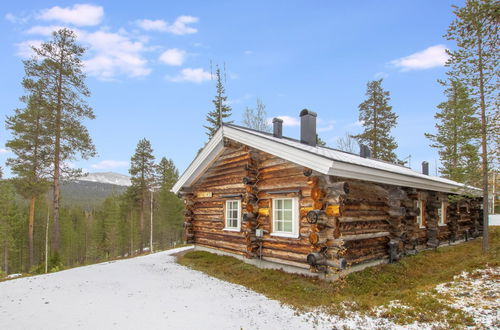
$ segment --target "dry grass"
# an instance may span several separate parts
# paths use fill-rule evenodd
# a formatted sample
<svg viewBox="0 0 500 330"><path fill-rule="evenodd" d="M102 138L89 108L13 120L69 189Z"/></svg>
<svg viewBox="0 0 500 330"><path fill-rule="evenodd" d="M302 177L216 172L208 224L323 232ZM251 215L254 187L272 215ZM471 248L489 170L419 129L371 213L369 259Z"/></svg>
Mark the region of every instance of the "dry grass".
<svg viewBox="0 0 500 330"><path fill-rule="evenodd" d="M414 256L404 258L398 263L374 267L352 274L334 283L269 269L260 269L231 257L214 255L210 253L199 251L190 252L179 258L180 264L202 271L212 276L241 285L299 309L322 308L333 314L342 315L348 305L351 310L371 314L377 307L384 306L385 310L381 315L401 324L407 324L415 321L426 322L446 319L449 325L453 327L473 324L473 320L461 311L450 307L445 303L446 297L438 295L433 289L437 284L450 281L460 273L490 266L500 266L500 227L493 227L490 232L490 252L484 256L481 252L481 238L454 246L444 247L435 250L422 252ZM390 301L397 301L410 308L390 305Z"/></svg>

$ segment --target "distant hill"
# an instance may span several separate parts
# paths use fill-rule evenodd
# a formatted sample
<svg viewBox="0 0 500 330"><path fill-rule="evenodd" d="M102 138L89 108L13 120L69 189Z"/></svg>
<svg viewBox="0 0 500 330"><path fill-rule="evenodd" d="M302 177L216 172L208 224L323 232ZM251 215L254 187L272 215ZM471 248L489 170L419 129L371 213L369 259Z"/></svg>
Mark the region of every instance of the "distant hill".
<svg viewBox="0 0 500 330"><path fill-rule="evenodd" d="M117 185L106 183L86 181L76 181L72 182L64 182L61 186L62 204L65 206L75 206L89 208L94 208L98 206L109 196L114 193L119 194L123 193L128 188L125 186Z"/></svg>
<svg viewBox="0 0 500 330"><path fill-rule="evenodd" d="M75 206L89 208L94 208L98 206L109 196L114 193L119 194L123 193L131 184L129 176L112 172L98 172L96 173L91 173L74 181L68 182L64 182L61 186L62 204L65 206Z"/></svg>
<svg viewBox="0 0 500 330"><path fill-rule="evenodd" d="M130 186L131 184L130 178L129 176L113 172L96 172L94 173L89 173L85 176L78 179L80 181L86 181L104 183L122 186Z"/></svg>

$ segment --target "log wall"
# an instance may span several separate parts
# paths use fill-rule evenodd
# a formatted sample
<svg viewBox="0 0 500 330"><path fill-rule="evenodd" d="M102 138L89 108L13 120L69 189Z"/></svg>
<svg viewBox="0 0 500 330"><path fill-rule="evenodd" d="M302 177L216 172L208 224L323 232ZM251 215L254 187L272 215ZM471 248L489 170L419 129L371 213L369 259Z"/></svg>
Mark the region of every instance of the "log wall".
<svg viewBox="0 0 500 330"><path fill-rule="evenodd" d="M442 244L480 236L482 228L482 213L479 199L464 198L454 202L449 199L449 194L404 187L400 187L319 174L279 158L226 139L226 149L189 191L182 192L186 208L185 221L185 237L188 242L242 255L248 258L260 258L310 269L314 271L329 272L347 266L374 260L387 259L395 261L406 255L428 248L434 248ZM299 235L295 238L276 236L272 234L272 198L297 197L299 202ZM235 199L242 201L241 231L226 231L224 219L225 201ZM448 219L444 225L439 225L439 209L443 202L447 202L446 214ZM423 200L425 226L421 227L416 221L421 211L417 206L417 200ZM256 231L263 231L263 236L257 237Z"/></svg>

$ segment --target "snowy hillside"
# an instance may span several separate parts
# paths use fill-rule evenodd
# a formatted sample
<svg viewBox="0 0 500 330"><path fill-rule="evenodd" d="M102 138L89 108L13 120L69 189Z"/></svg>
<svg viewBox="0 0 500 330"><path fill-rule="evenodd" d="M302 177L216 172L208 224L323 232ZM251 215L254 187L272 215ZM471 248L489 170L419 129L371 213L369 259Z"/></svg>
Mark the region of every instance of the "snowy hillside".
<svg viewBox="0 0 500 330"><path fill-rule="evenodd" d="M0 329L225 329L419 329L448 328L438 320L427 324L415 323L404 326L397 325L386 319L346 311L343 317L327 315L318 310L301 313L242 286L219 280L177 264L172 254L191 248L185 247L144 256L75 268L50 274L21 278L0 282ZM498 271L492 268L473 275L463 273L455 281L439 285L436 289L456 297L456 308L464 309L486 328L498 328L500 302L496 298L500 288L500 281L490 279L499 277ZM382 307L379 312L385 313Z"/></svg>
<svg viewBox="0 0 500 330"><path fill-rule="evenodd" d="M92 265L44 275L16 279L0 283L0 329L184 329L312 329L315 316L310 314L299 316L291 309L241 286L225 282L179 265L175 261L168 251L141 257ZM331 322L320 319L316 321L316 327L322 329L331 329ZM172 251L177 253L185 247Z"/></svg>
<svg viewBox="0 0 500 330"><path fill-rule="evenodd" d="M79 178L80 181L87 181L103 183L118 185L123 186L130 186L131 184L130 177L126 175L121 174L112 172L97 172L95 173L90 173L83 177Z"/></svg>

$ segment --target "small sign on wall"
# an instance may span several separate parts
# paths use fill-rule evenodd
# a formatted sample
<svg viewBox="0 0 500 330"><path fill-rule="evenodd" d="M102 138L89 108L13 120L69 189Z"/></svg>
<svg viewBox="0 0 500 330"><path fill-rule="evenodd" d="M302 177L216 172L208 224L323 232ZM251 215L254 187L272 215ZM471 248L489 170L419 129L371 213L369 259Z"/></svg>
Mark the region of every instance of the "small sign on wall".
<svg viewBox="0 0 500 330"><path fill-rule="evenodd" d="M197 192L196 194L197 198L208 198L212 197L212 192L206 192L200 191L202 192Z"/></svg>

